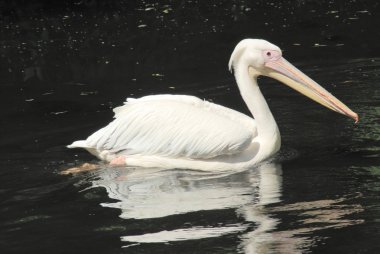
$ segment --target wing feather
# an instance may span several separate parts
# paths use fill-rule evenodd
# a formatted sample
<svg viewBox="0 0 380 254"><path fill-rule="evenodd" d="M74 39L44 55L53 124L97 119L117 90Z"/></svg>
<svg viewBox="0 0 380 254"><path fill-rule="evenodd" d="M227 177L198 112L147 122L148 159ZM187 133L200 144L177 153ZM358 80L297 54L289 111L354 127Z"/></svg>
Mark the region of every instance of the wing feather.
<svg viewBox="0 0 380 254"><path fill-rule="evenodd" d="M131 154L156 155L174 157L184 157L197 159L215 157L221 155L234 154L242 151L247 148L256 134L256 126L253 119L243 114L228 108L208 102L192 96L180 95L157 95L143 97L139 99L127 99L125 105L115 108L115 118L110 124L91 135L86 141L86 146L95 148L99 151L109 150L114 153Z"/></svg>

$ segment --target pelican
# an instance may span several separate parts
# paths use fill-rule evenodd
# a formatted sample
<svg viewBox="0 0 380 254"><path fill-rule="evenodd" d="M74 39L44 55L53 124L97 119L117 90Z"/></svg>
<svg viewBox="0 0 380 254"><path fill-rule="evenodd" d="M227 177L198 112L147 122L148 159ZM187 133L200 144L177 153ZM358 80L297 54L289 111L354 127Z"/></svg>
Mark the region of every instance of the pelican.
<svg viewBox="0 0 380 254"><path fill-rule="evenodd" d="M233 72L241 95L249 110L254 118L228 108L189 95L153 95L135 99L129 97L123 105L114 109L115 116L113 121L84 140L75 141L68 148L84 148L94 155L112 165L123 166L173 168L208 170L234 170L250 167L271 157L280 149L281 140L279 130L275 120L259 88L257 81L258 76L263 75L273 78L285 84L324 106L332 110L352 118L358 123L358 115L318 84L283 58L281 49L270 42L260 39L244 39L237 44L229 60L229 70Z"/></svg>

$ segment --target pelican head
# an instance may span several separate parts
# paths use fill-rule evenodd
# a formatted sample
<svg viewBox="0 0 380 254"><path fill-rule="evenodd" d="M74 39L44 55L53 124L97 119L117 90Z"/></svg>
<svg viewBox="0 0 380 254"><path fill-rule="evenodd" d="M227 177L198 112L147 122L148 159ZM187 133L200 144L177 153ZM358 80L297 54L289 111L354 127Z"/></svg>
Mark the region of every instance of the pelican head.
<svg viewBox="0 0 380 254"><path fill-rule="evenodd" d="M347 106L318 84L283 58L281 49L275 45L267 41L258 39L246 39L238 43L231 56L229 63L229 68L230 70L243 67L248 71L250 76L255 79L261 75L267 76L276 79L324 106L332 110L352 118L357 122L359 121L358 115L350 109Z"/></svg>

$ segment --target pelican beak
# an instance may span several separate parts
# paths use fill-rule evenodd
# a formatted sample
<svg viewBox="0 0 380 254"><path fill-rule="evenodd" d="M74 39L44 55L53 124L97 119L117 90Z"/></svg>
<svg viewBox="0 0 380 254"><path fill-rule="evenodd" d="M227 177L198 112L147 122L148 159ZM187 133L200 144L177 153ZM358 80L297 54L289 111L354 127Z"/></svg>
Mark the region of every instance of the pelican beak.
<svg viewBox="0 0 380 254"><path fill-rule="evenodd" d="M265 67L264 75L275 79L285 84L308 97L313 100L330 109L337 112L350 117L355 120L356 124L359 120L358 115L349 108L343 103L322 87L287 61L282 57L277 58L279 59L274 59L265 63Z"/></svg>

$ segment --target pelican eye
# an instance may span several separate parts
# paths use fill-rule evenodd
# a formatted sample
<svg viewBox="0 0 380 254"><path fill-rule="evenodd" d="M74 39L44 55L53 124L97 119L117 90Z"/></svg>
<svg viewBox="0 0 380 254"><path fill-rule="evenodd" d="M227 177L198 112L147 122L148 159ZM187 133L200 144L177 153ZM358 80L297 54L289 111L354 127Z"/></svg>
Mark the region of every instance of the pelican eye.
<svg viewBox="0 0 380 254"><path fill-rule="evenodd" d="M263 55L266 61L270 61L279 60L277 59L281 58L281 52L276 50L264 50L263 53Z"/></svg>

